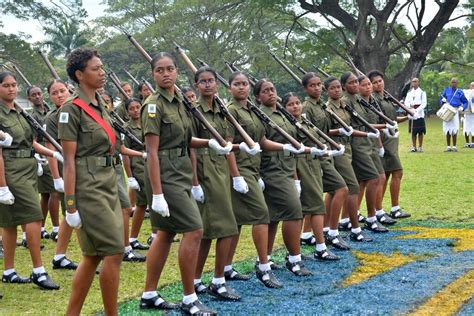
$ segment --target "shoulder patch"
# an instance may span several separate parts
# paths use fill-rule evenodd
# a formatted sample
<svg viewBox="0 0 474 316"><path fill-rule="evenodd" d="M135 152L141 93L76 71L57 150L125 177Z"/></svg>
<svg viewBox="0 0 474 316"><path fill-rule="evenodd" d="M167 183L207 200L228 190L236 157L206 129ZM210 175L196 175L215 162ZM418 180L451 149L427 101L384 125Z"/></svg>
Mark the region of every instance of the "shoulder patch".
<svg viewBox="0 0 474 316"><path fill-rule="evenodd" d="M156 115L156 104L154 103L150 103L152 104L148 104L148 116L151 117L155 117Z"/></svg>
<svg viewBox="0 0 474 316"><path fill-rule="evenodd" d="M60 113L59 119L59 123L68 123L69 117L69 113L65 112L61 112L63 113Z"/></svg>

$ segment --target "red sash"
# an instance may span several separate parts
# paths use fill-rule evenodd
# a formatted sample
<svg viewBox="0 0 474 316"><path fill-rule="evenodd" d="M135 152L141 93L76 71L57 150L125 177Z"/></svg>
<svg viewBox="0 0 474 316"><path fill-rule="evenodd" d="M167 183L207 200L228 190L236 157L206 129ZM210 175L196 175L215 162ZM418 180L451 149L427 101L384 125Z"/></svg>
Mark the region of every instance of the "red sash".
<svg viewBox="0 0 474 316"><path fill-rule="evenodd" d="M82 109L93 119L102 127L108 136L109 139L112 145L111 144L110 152L112 153L114 149L116 140L115 134L113 130L107 122L98 114L83 100L79 98L75 98L72 103Z"/></svg>

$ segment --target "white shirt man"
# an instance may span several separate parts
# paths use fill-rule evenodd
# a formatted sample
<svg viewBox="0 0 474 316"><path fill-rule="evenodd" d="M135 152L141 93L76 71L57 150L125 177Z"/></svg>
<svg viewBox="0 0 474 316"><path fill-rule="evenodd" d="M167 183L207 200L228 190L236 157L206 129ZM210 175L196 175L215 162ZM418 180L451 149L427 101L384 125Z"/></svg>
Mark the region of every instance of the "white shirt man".
<svg viewBox="0 0 474 316"><path fill-rule="evenodd" d="M415 113L413 117L409 116L410 120L410 124L412 136L412 147L411 152L417 152L416 143L417 134L419 143L418 152L422 152L423 137L426 132L426 125L424 119L425 115L424 110L427 104L427 99L426 94L419 86L419 82L418 78L412 78L412 89L408 93L405 99L405 105L409 108L413 109Z"/></svg>

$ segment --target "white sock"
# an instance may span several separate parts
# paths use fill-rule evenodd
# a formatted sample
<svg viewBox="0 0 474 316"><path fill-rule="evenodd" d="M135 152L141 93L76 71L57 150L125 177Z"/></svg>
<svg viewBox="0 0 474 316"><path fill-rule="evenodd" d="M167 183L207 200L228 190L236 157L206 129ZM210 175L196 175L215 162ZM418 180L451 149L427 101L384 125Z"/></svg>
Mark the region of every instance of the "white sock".
<svg viewBox="0 0 474 316"><path fill-rule="evenodd" d="M131 243L137 240L137 238L129 238L129 243Z"/></svg>
<svg viewBox="0 0 474 316"><path fill-rule="evenodd" d="M330 229L328 233L330 237L331 236L338 236L339 234L338 230L336 229L337 230Z"/></svg>
<svg viewBox="0 0 474 316"><path fill-rule="evenodd" d="M323 232L328 232L330 229L330 227L323 227Z"/></svg>
<svg viewBox="0 0 474 316"><path fill-rule="evenodd" d="M12 268L10 269L4 270L3 275L5 276L10 274L16 271L14 270L16 269Z"/></svg>
<svg viewBox="0 0 474 316"><path fill-rule="evenodd" d="M376 216L372 216L374 217L367 217L366 221L369 221L367 222L372 223L376 221Z"/></svg>
<svg viewBox="0 0 474 316"><path fill-rule="evenodd" d="M22 235L22 239L25 240L26 240L26 232L23 232Z"/></svg>
<svg viewBox="0 0 474 316"><path fill-rule="evenodd" d="M44 232L45 230L45 228L43 227L41 227L41 232Z"/></svg>
<svg viewBox="0 0 474 316"><path fill-rule="evenodd" d="M451 147L449 146L447 146L448 151Z"/></svg>
<svg viewBox="0 0 474 316"><path fill-rule="evenodd" d="M392 213L393 212L394 212L400 209L400 206L398 205L394 206L391 208Z"/></svg>
<svg viewBox="0 0 474 316"><path fill-rule="evenodd" d="M201 283L202 283L202 280L200 279L194 279L194 285Z"/></svg>
<svg viewBox="0 0 474 316"><path fill-rule="evenodd" d="M225 283L225 277L218 278L214 277L213 276L212 283L216 285L223 284Z"/></svg>
<svg viewBox="0 0 474 316"><path fill-rule="evenodd" d="M385 212L382 208L382 210L376 210L376 216L381 216L385 214Z"/></svg>
<svg viewBox="0 0 474 316"><path fill-rule="evenodd" d="M321 243L323 244L316 244L316 251L320 252L326 250L327 248L325 243Z"/></svg>
<svg viewBox="0 0 474 316"><path fill-rule="evenodd" d="M46 271L44 267L45 266L39 266L41 267L33 268L33 273L36 274L45 273ZM46 276L40 276L42 277L38 278L38 281L41 282L45 280L46 280Z"/></svg>
<svg viewBox="0 0 474 316"><path fill-rule="evenodd" d="M289 254L288 259L290 263L293 263L301 261L301 254L299 254L294 256L290 255Z"/></svg>
<svg viewBox="0 0 474 316"><path fill-rule="evenodd" d="M54 256L54 260L57 261L58 261L65 257L65 254L57 254L55 255Z"/></svg>
<svg viewBox="0 0 474 316"><path fill-rule="evenodd" d="M146 299L150 299L159 295L157 293L156 291L146 291L148 292L143 292L142 294L142 298Z"/></svg>
<svg viewBox="0 0 474 316"><path fill-rule="evenodd" d="M454 149L458 148L456 146L452 146L453 150Z"/></svg>
<svg viewBox="0 0 474 316"><path fill-rule="evenodd" d="M340 221L341 224L344 224L349 222L350 221L349 218L342 218Z"/></svg>
<svg viewBox="0 0 474 316"><path fill-rule="evenodd" d="M233 270L233 269L232 265L227 265L224 267L224 271L227 272Z"/></svg>
<svg viewBox="0 0 474 316"><path fill-rule="evenodd" d="M53 230L52 231L56 233L59 232L59 226L53 226Z"/></svg>
<svg viewBox="0 0 474 316"><path fill-rule="evenodd" d="M352 228L351 231L352 233L357 234L361 232L362 231L360 227L356 227L358 228Z"/></svg>
<svg viewBox="0 0 474 316"><path fill-rule="evenodd" d="M312 235L313 237L312 232L304 232L301 234L301 238L304 239L308 239L312 237Z"/></svg>
<svg viewBox="0 0 474 316"><path fill-rule="evenodd" d="M189 304L197 300L198 298L196 294L197 293L195 293L188 295L184 295L182 300L183 304Z"/></svg>
<svg viewBox="0 0 474 316"><path fill-rule="evenodd" d="M124 249L126 253L131 251L132 249L133 248L129 245L124 248Z"/></svg>
<svg viewBox="0 0 474 316"><path fill-rule="evenodd" d="M270 264L268 263L260 264L262 263L258 264L258 267L260 271L266 271L271 270Z"/></svg>

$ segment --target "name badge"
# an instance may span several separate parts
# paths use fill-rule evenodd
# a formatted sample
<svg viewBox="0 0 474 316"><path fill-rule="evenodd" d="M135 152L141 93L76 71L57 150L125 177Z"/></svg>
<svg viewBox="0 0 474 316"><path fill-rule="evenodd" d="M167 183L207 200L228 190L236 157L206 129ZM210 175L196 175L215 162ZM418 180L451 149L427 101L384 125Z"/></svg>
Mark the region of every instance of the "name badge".
<svg viewBox="0 0 474 316"><path fill-rule="evenodd" d="M68 123L69 117L69 113L65 112L61 113L60 112L59 123Z"/></svg>
<svg viewBox="0 0 474 316"><path fill-rule="evenodd" d="M156 115L156 104L149 104L148 107L148 116L152 118L154 118Z"/></svg>

